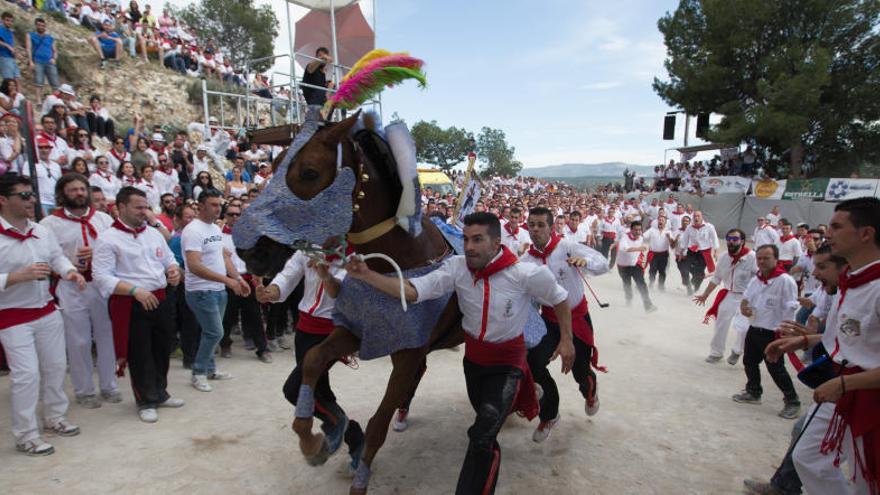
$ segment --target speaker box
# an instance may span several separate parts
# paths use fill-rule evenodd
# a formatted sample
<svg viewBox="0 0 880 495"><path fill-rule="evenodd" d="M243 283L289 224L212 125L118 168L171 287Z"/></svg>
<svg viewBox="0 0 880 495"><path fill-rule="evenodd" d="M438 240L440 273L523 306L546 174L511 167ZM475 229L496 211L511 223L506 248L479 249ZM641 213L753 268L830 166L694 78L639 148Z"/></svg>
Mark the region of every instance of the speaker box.
<svg viewBox="0 0 880 495"><path fill-rule="evenodd" d="M663 136L663 140L674 140L675 136L676 115L667 115L664 119Z"/></svg>
<svg viewBox="0 0 880 495"><path fill-rule="evenodd" d="M704 138L709 129L709 113L702 113L697 115L696 137L700 138Z"/></svg>

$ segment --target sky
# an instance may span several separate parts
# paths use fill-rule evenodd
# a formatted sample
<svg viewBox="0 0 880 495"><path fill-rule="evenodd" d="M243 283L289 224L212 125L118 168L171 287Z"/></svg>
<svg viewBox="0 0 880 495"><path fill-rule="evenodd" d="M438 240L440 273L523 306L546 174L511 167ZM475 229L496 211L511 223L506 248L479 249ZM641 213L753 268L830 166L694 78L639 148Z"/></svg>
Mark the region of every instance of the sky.
<svg viewBox="0 0 880 495"><path fill-rule="evenodd" d="M494 1L432 0L376 0L376 47L407 52L424 60L429 86L421 91L411 81L382 93L385 121L395 112L411 125L420 120L436 120L441 127L456 126L478 133L483 126L502 129L525 168L566 163L623 162L651 166L663 162L665 149L681 145L684 118L679 115L675 141L661 140L663 118L670 109L650 87L655 77L665 79L663 38L657 28L657 20L678 5L676 0L545 0L538 2L523 0ZM282 26L275 47L276 54L289 53L285 0L256 0L261 4L271 4ZM361 0L366 19L372 20L373 0ZM293 22L307 12L302 7L292 6ZM690 145L701 143L692 134L696 123L692 120ZM153 8L160 8L166 1L152 0ZM178 6L190 3L183 0L166 0ZM288 72L286 63L275 70Z"/></svg>

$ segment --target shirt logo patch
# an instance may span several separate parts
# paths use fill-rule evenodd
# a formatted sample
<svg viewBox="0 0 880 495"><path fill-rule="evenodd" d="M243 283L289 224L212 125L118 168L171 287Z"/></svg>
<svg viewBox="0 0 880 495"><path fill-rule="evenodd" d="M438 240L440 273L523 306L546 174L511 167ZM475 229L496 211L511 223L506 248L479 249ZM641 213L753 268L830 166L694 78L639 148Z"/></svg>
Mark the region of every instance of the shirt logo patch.
<svg viewBox="0 0 880 495"><path fill-rule="evenodd" d="M843 322L840 326L839 331L843 334L850 337L857 337L861 335L860 328L860 321L855 319L850 318L846 318L846 315L841 315Z"/></svg>
<svg viewBox="0 0 880 495"><path fill-rule="evenodd" d="M163 256L163 252L161 248L157 247L155 252L156 258L157 258L161 259Z"/></svg>
<svg viewBox="0 0 880 495"><path fill-rule="evenodd" d="M512 300L508 299L506 302L504 316L508 318L512 317L513 315L512 311L513 305Z"/></svg>

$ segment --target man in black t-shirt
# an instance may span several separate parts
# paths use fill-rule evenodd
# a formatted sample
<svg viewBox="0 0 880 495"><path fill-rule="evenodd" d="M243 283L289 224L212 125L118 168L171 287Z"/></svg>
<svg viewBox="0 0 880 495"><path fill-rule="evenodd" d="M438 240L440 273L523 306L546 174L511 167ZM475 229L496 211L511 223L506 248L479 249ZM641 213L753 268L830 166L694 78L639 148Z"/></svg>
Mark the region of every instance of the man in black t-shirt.
<svg viewBox="0 0 880 495"><path fill-rule="evenodd" d="M324 87L332 89L334 86L332 81L328 81L326 73L327 65L332 63L333 59L326 47L321 47L316 50L315 56L321 60L314 60L306 66L305 74L301 82L313 86ZM302 86L302 93L308 105L323 105L327 98L327 92L312 87Z"/></svg>

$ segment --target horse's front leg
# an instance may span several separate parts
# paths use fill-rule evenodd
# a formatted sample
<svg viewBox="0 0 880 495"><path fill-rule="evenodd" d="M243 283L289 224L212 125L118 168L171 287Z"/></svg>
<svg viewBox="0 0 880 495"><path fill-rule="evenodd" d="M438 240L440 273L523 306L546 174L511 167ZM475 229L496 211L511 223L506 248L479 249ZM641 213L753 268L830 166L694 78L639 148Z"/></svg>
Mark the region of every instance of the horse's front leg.
<svg viewBox="0 0 880 495"><path fill-rule="evenodd" d="M365 434L365 449L350 490L350 495L361 495L366 494L371 473L370 468L376 454L386 440L390 423L397 408L407 398L419 371L419 366L426 353L426 348L397 351L391 355L393 367L384 396L376 412L369 421Z"/></svg>
<svg viewBox="0 0 880 495"><path fill-rule="evenodd" d="M323 374L327 372L331 364L342 357L352 354L359 349L359 340L346 329L342 327L336 327L330 335L322 342L308 351L303 361L300 365L302 369L302 381L299 388L295 412L295 418L292 424L292 429L299 438L299 448L310 464L321 464L321 450L325 443L324 435L320 433L311 433L314 421L315 395L316 384Z"/></svg>

